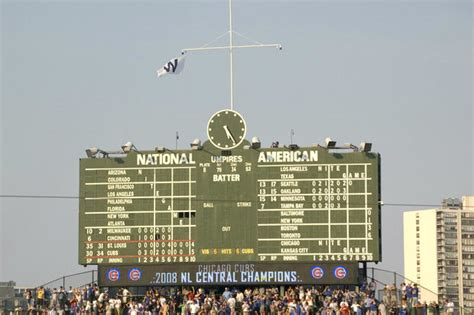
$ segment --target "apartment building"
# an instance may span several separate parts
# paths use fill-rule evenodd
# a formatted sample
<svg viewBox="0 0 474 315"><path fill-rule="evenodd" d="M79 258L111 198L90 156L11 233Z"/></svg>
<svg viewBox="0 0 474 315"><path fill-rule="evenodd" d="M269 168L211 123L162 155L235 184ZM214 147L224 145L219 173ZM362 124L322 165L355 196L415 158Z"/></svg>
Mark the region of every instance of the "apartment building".
<svg viewBox="0 0 474 315"><path fill-rule="evenodd" d="M420 300L429 302L435 300L444 301L448 299L453 301L457 307L457 314L474 314L474 196L465 196L460 199L450 198L443 200L442 207L433 209L410 211L404 213L404 265L405 277L420 285Z"/></svg>

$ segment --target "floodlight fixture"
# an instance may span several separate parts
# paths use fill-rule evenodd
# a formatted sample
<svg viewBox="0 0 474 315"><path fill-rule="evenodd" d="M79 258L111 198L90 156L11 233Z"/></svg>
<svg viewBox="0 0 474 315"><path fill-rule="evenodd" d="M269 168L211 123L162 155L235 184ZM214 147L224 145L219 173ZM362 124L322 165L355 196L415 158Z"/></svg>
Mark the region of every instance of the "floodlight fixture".
<svg viewBox="0 0 474 315"><path fill-rule="evenodd" d="M95 157L99 151L98 150L96 147L93 147L85 150L88 157L91 158L95 158Z"/></svg>
<svg viewBox="0 0 474 315"><path fill-rule="evenodd" d="M372 147L372 143L365 142L361 142L359 146L360 151L365 152L370 152Z"/></svg>
<svg viewBox="0 0 474 315"><path fill-rule="evenodd" d="M259 149L261 146L261 142L259 138L255 136L251 140L251 147L254 149Z"/></svg>
<svg viewBox="0 0 474 315"><path fill-rule="evenodd" d="M128 153L133 150L133 151L137 151L137 149L133 144L133 143L129 141L130 142L128 142L121 146L122 150L124 153Z"/></svg>
<svg viewBox="0 0 474 315"><path fill-rule="evenodd" d="M190 145L190 146L192 150L200 150L202 149L201 140L197 138L195 139L194 139Z"/></svg>
<svg viewBox="0 0 474 315"><path fill-rule="evenodd" d="M328 137L325 139L326 147L329 149L335 148L336 146L336 141L331 139L332 138Z"/></svg>
<svg viewBox="0 0 474 315"><path fill-rule="evenodd" d="M102 150L95 147L92 147L85 150L88 158L96 158L98 154L102 154L103 158L104 157L108 156L108 152L106 152Z"/></svg>

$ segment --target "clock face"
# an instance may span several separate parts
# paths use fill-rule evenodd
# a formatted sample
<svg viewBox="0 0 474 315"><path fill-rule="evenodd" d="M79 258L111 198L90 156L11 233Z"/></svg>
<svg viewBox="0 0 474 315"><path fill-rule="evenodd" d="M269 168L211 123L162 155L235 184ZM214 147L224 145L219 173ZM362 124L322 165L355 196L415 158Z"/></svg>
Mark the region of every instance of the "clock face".
<svg viewBox="0 0 474 315"><path fill-rule="evenodd" d="M209 120L207 130L208 137L212 144L216 147L223 150L230 150L240 145L245 138L246 132L246 125L244 120L238 112L226 109L227 110L222 110L214 114Z"/></svg>

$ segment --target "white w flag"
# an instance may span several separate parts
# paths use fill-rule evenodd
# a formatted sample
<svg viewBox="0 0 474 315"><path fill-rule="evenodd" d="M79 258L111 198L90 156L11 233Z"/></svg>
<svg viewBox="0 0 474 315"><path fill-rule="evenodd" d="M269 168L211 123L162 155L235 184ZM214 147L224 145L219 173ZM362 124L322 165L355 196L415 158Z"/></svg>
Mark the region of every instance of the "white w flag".
<svg viewBox="0 0 474 315"><path fill-rule="evenodd" d="M160 77L166 74L179 74L182 70L184 66L185 62L185 58L186 57L182 56L181 57L177 57L170 60L170 61L157 71L157 76Z"/></svg>

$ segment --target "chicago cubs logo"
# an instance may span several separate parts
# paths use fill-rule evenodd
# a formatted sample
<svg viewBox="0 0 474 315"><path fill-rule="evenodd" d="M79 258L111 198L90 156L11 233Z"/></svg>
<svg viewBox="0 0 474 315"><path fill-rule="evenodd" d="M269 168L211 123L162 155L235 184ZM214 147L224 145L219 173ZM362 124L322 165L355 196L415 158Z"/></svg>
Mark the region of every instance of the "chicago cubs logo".
<svg viewBox="0 0 474 315"><path fill-rule="evenodd" d="M110 268L106 273L106 275L107 279L113 282L118 281L120 278L120 272L119 270L115 268Z"/></svg>
<svg viewBox="0 0 474 315"><path fill-rule="evenodd" d="M137 268L132 268L134 269L129 270L128 274L128 278L132 281L137 281L141 279L141 274L142 276L141 270Z"/></svg>
<svg viewBox="0 0 474 315"><path fill-rule="evenodd" d="M311 276L315 279L321 279L324 275L324 270L320 266L316 266L311 269Z"/></svg>
<svg viewBox="0 0 474 315"><path fill-rule="evenodd" d="M336 278L340 280L341 280L347 277L348 275L348 270L343 266L337 266L336 268L335 266L333 273Z"/></svg>

